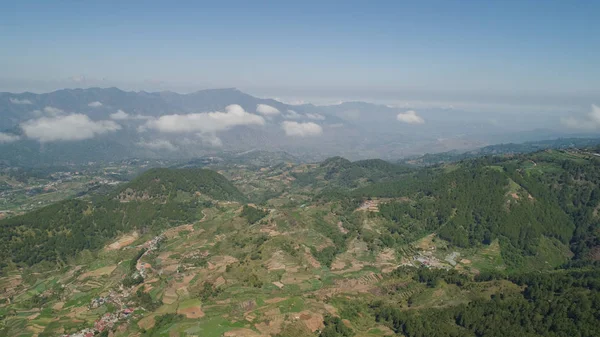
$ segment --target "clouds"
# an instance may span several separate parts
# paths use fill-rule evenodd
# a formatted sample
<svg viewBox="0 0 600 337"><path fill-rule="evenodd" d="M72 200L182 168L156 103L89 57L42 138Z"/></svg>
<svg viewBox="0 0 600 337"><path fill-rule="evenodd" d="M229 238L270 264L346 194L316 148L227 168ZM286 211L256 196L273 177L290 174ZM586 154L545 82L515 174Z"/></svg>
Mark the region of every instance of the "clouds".
<svg viewBox="0 0 600 337"><path fill-rule="evenodd" d="M20 105L29 105L33 104L30 100L26 99L10 98L9 97L9 101L13 104Z"/></svg>
<svg viewBox="0 0 600 337"><path fill-rule="evenodd" d="M151 116L137 115L131 115L120 109L117 112L109 115L109 118L115 120L145 120L152 119L152 117Z"/></svg>
<svg viewBox="0 0 600 337"><path fill-rule="evenodd" d="M0 144L13 142L19 140L20 138L19 136L0 132Z"/></svg>
<svg viewBox="0 0 600 337"><path fill-rule="evenodd" d="M584 130L594 130L600 128L600 107L592 103L591 110L583 119L579 119L574 117L567 117L561 119L561 123L568 128Z"/></svg>
<svg viewBox="0 0 600 337"><path fill-rule="evenodd" d="M281 125L287 136L306 137L313 136L317 136L322 134L323 130L321 126L313 122L301 123L293 121L284 121Z"/></svg>
<svg viewBox="0 0 600 337"><path fill-rule="evenodd" d="M122 110L119 109L117 112L109 115L109 118L115 120L126 120L130 118L129 114L128 114Z"/></svg>
<svg viewBox="0 0 600 337"><path fill-rule="evenodd" d="M98 101L95 101L88 104L89 107L97 108L103 106L103 104L102 103Z"/></svg>
<svg viewBox="0 0 600 337"><path fill-rule="evenodd" d="M397 116L397 120L403 123L412 124L424 124L425 120L421 117L414 111L410 110L403 113L399 113Z"/></svg>
<svg viewBox="0 0 600 337"><path fill-rule="evenodd" d="M112 121L93 121L88 116L81 114L72 114L50 117L43 117L27 121L21 124L21 128L26 136L41 142L64 141L70 141L90 139L96 136L121 129L120 125Z"/></svg>
<svg viewBox="0 0 600 337"><path fill-rule="evenodd" d="M303 114L295 112L297 111L291 110L287 110L287 113L282 116L285 117L283 118L296 120L301 119L324 120L327 119L322 115L318 113L309 113Z"/></svg>
<svg viewBox="0 0 600 337"><path fill-rule="evenodd" d="M310 119L317 120L325 120L325 118L324 116L317 113L306 113L306 117Z"/></svg>
<svg viewBox="0 0 600 337"><path fill-rule="evenodd" d="M219 147L223 146L222 140L213 133L208 133L204 134L202 133L198 133L197 136L199 136L203 144L208 145L214 147Z"/></svg>
<svg viewBox="0 0 600 337"><path fill-rule="evenodd" d="M300 119L304 116L300 114L293 110L287 110L287 114L284 115L284 118L289 119Z"/></svg>
<svg viewBox="0 0 600 337"><path fill-rule="evenodd" d="M172 143L170 141L161 139L156 139L158 140L146 141L143 140L135 144L138 146L152 150L159 150L176 151L177 147Z"/></svg>
<svg viewBox="0 0 600 337"><path fill-rule="evenodd" d="M64 113L64 110L57 108L49 106L47 106L43 108L43 112L50 115L54 116L59 115Z"/></svg>
<svg viewBox="0 0 600 337"><path fill-rule="evenodd" d="M280 114L280 112L277 108L264 104L258 104L256 108L256 112L266 116L272 116Z"/></svg>
<svg viewBox="0 0 600 337"><path fill-rule="evenodd" d="M214 133L220 131L226 130L232 127L242 125L264 125L265 121L263 117L246 112L241 106L234 104L226 107L225 112L220 112L198 113L165 115L153 120L149 120L144 126L144 129L150 129L165 133L180 133L184 132L207 133Z"/></svg>

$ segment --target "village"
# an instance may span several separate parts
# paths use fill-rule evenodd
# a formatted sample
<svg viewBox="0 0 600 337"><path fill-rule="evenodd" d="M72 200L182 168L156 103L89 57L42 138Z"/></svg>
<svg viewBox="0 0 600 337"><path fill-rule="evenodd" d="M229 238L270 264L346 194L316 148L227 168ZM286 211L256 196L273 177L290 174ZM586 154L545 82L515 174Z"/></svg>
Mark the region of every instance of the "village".
<svg viewBox="0 0 600 337"><path fill-rule="evenodd" d="M126 321L134 316L134 310L145 310L142 308L135 308L130 305L130 298L132 294L132 290L135 286L129 287L125 287L120 283L118 290L112 290L105 296L93 298L88 306L88 310L93 310L110 303L119 308L115 313L106 313L94 322L93 327L86 328L72 334L64 334L60 337L91 337L106 330L115 328L118 324ZM144 263L140 261L144 256L157 250L161 242L165 239L165 235L159 235L147 241L143 244L135 247L145 249L144 253L140 257L136 262L136 271L130 276L133 278L141 277L146 279L148 266Z"/></svg>

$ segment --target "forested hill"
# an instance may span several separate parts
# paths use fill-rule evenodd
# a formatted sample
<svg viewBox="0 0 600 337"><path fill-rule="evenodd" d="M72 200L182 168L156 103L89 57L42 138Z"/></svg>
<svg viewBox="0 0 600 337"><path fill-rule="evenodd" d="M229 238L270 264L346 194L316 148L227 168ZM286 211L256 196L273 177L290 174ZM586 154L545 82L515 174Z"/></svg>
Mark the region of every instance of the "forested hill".
<svg viewBox="0 0 600 337"><path fill-rule="evenodd" d="M389 245L406 244L432 232L456 247L470 248L488 245L495 240L499 240L504 262L515 268L524 268L540 261L553 260L555 266L566 262L573 253L576 260L600 260L600 218L597 211L600 206L600 158L592 149L563 151L549 150L507 157L485 157L429 168L424 168L405 174L400 178L348 189L340 185L336 189L324 190L320 196L325 200L343 200L346 207L355 208L361 200L377 198L378 210L375 216L386 220L388 233L384 234L385 240Z"/></svg>
<svg viewBox="0 0 600 337"><path fill-rule="evenodd" d="M94 250L103 247L107 240L119 234L134 230L158 230L169 226L199 220L202 216L201 210L211 205L213 200L243 201L247 199L226 178L214 171L203 169L151 169L113 193L95 200L75 199L68 200L22 215L6 219L0 221L0 262L0 269L11 262L30 265L44 261L63 262L84 249Z"/></svg>
<svg viewBox="0 0 600 337"><path fill-rule="evenodd" d="M156 168L147 171L119 189L116 196L121 200L142 199L171 198L182 192L196 194L202 194L218 200L245 201L246 197L222 175L212 170L196 168L170 169L162 168Z"/></svg>
<svg viewBox="0 0 600 337"><path fill-rule="evenodd" d="M352 188L363 186L382 181L391 181L399 178L406 174L414 170L404 165L393 164L380 159L376 159L362 160L353 162L341 157L331 157L320 163L315 169L308 172L298 173L293 174L298 185L310 185L317 182L331 187Z"/></svg>

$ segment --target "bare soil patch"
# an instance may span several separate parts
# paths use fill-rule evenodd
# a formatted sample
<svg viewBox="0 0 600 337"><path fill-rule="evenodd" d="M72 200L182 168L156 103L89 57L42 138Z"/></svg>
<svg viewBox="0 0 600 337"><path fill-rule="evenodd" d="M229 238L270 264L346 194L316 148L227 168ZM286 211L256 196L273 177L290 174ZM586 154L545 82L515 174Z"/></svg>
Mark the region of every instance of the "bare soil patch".
<svg viewBox="0 0 600 337"><path fill-rule="evenodd" d="M293 318L302 321L311 332L314 332L323 328L324 327L323 322L323 315L305 310L299 313L294 314Z"/></svg>
<svg viewBox="0 0 600 337"><path fill-rule="evenodd" d="M139 235L138 232L133 232L133 233L125 235L120 238L116 241L107 246L105 249L109 251L114 250L119 250L131 244L138 239Z"/></svg>
<svg viewBox="0 0 600 337"><path fill-rule="evenodd" d="M205 313L202 310L200 306L194 306L183 309L178 309L176 313L184 315L188 318L200 318L204 317Z"/></svg>

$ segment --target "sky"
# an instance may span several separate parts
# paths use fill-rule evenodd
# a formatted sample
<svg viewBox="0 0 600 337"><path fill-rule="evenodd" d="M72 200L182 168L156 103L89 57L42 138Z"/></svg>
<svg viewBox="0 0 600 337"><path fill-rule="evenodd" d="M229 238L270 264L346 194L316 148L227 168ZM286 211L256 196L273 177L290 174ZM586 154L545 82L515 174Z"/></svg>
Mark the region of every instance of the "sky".
<svg viewBox="0 0 600 337"><path fill-rule="evenodd" d="M0 91L25 91L44 92L66 87L113 86L133 90L169 90L187 92L209 88L232 87L263 97L276 97L284 101L325 103L340 100L366 100L409 105L462 105L477 109L491 104L506 110L524 107L561 110L589 110L591 104L600 104L600 1L441 1L210 1L17 1L2 4L0 17Z"/></svg>

